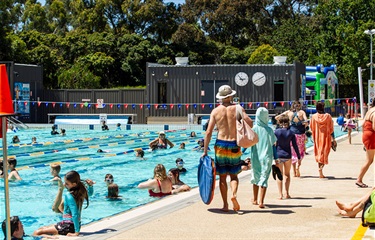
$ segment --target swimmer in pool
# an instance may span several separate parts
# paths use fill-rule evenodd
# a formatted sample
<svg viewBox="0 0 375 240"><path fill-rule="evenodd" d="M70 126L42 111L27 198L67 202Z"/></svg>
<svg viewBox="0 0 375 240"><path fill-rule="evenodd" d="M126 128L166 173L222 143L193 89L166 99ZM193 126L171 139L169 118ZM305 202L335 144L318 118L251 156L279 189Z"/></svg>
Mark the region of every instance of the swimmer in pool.
<svg viewBox="0 0 375 240"><path fill-rule="evenodd" d="M50 181L53 181L57 183L57 181L61 180L61 177L59 175L61 168L62 167L58 164L51 164L50 167L50 172L53 177L54 178Z"/></svg>
<svg viewBox="0 0 375 240"><path fill-rule="evenodd" d="M22 179L19 174L17 170L16 171L17 160L14 158L9 158L8 161L9 168L10 172L8 176L8 179L9 181L22 180Z"/></svg>
<svg viewBox="0 0 375 240"><path fill-rule="evenodd" d="M156 147L158 149L167 149L168 145L172 148L174 147L174 144L166 138L166 135L164 131L160 131L159 134L158 138L157 138L149 143L150 148L153 149Z"/></svg>

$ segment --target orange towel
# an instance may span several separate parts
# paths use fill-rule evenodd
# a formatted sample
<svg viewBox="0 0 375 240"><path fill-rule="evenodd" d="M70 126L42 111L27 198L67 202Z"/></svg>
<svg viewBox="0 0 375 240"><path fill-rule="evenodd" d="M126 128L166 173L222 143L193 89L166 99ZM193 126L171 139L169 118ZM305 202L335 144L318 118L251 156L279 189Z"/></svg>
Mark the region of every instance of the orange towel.
<svg viewBox="0 0 375 240"><path fill-rule="evenodd" d="M327 113L323 114L317 113L312 116L310 123L310 127L312 135L314 142L314 151L316 162L323 164L328 164L328 156L330 152L331 148L331 135L334 130L333 125L333 121L331 115Z"/></svg>

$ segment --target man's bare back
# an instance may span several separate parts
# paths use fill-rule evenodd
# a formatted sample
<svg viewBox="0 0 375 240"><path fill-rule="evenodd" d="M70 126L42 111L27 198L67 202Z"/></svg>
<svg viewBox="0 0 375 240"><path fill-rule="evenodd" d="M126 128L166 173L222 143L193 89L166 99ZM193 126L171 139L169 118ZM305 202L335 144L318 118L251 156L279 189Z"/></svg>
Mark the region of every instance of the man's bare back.
<svg viewBox="0 0 375 240"><path fill-rule="evenodd" d="M233 104L231 104L227 106L221 105L219 107L215 108L211 114L211 117L214 121L218 130L218 132L217 139L229 141L233 141L236 140L236 106Z"/></svg>

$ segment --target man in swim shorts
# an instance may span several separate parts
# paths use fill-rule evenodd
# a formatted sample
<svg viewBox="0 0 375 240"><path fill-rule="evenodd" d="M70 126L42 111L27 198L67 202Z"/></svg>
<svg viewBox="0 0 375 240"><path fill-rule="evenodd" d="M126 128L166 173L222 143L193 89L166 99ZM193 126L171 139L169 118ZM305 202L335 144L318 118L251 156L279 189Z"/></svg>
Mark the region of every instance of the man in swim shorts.
<svg viewBox="0 0 375 240"><path fill-rule="evenodd" d="M241 159L241 148L236 143L237 134L236 125L236 104L233 103L233 97L236 93L229 85L224 85L219 88L216 98L222 100L222 103L211 112L209 123L206 130L204 150L202 157L207 156L208 149L209 145L215 125L218 131L217 135L217 139L215 143L215 158L216 172L220 177L220 190L223 201L223 206L222 210L226 212L229 210L227 198L227 192L228 188L226 179L229 174L231 180L230 184L232 193L231 200L233 204L233 211L240 211L240 206L237 201L238 175L241 171L242 164ZM252 121L241 106L243 113L243 118L252 128L253 124Z"/></svg>

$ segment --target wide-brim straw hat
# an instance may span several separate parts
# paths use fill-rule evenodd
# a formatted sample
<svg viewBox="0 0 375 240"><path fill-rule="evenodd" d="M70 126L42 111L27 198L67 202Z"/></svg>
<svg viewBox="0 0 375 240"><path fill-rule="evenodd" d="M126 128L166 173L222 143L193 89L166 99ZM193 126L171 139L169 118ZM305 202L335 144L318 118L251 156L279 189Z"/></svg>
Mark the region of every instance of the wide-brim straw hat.
<svg viewBox="0 0 375 240"><path fill-rule="evenodd" d="M232 89L229 85L224 85L220 87L217 94L216 93L216 98L219 99L224 99L228 97L232 96L236 94L236 91Z"/></svg>

